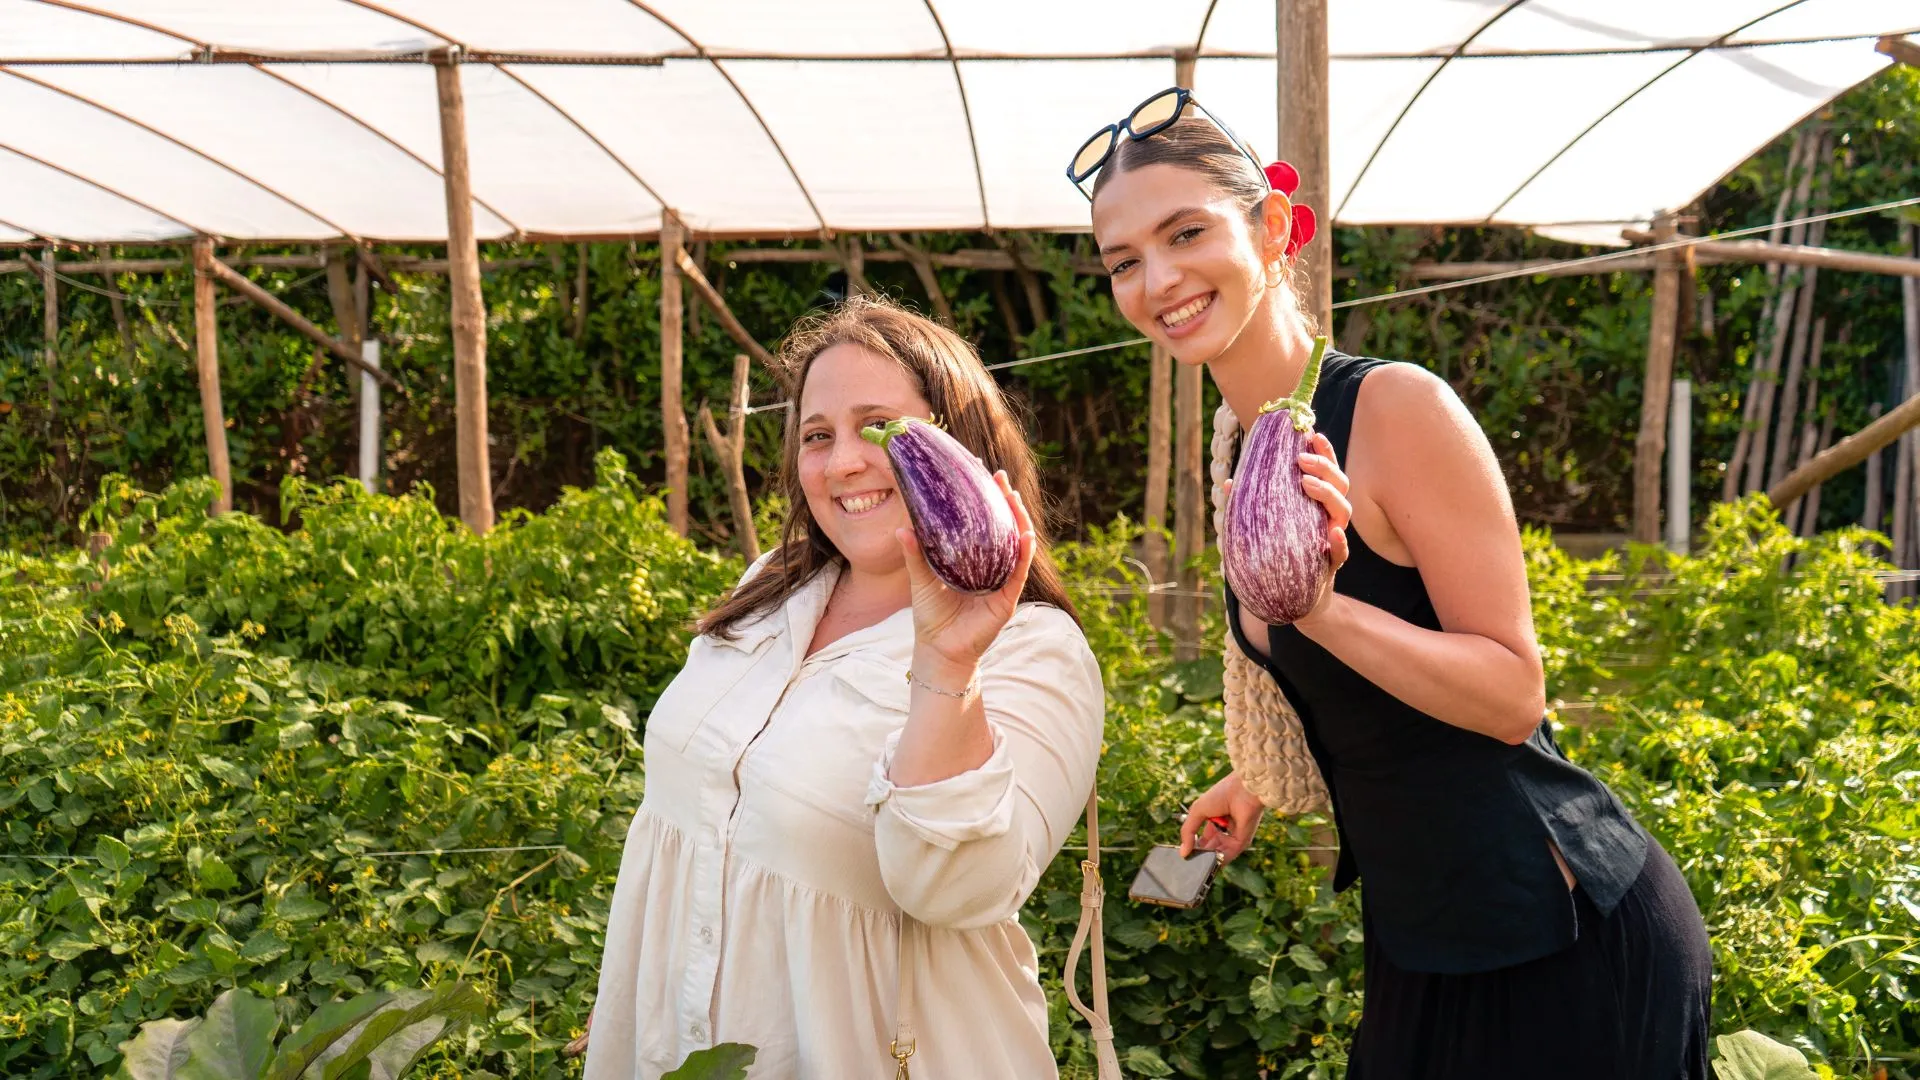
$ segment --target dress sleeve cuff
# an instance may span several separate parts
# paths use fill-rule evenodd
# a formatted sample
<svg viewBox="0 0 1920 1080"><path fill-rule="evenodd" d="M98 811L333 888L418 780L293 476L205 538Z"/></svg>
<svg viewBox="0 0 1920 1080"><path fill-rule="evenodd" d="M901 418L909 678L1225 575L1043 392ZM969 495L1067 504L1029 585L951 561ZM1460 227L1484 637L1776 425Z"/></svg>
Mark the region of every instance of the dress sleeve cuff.
<svg viewBox="0 0 1920 1080"><path fill-rule="evenodd" d="M1013 766L1004 735L996 727L993 731L994 747L988 759L980 766L945 779L913 787L896 787L888 777L901 734L898 730L889 736L879 760L874 764L865 802L879 812L891 812L925 843L950 852L963 843L995 837L1011 831L1016 790Z"/></svg>

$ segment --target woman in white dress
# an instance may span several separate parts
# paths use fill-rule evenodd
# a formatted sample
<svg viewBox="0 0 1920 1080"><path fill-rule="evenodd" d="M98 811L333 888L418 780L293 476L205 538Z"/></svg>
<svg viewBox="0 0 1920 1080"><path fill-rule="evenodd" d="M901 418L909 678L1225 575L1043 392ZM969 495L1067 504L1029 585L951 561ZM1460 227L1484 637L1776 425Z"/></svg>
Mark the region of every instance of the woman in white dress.
<svg viewBox="0 0 1920 1080"><path fill-rule="evenodd" d="M790 397L782 485L791 506L779 547L753 566L733 594L701 621L685 667L654 708L645 731L646 794L629 832L610 914L586 1068L588 1080L654 1080L698 1048L733 1041L758 1048L753 1078L889 1079L902 1058L916 1080L1055 1077L1035 951L1016 914L1074 825L1093 785L1105 707L1099 671L1027 509L1039 499L1031 453L998 388L968 344L949 329L882 301L855 300L799 328L782 349ZM1016 572L999 593L976 597L949 590L925 566L885 451L860 431L906 415L935 418L997 474L1023 532Z"/></svg>

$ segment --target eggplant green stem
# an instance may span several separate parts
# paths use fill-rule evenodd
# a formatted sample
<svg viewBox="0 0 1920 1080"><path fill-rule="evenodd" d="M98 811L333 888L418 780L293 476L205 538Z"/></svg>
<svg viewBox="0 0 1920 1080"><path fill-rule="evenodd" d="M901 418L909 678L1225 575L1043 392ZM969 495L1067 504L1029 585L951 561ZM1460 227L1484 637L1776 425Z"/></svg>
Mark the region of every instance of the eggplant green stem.
<svg viewBox="0 0 1920 1080"><path fill-rule="evenodd" d="M900 417L880 427L863 427L860 432L863 439L884 447L892 437L905 433L910 422L929 422L916 417Z"/></svg>
<svg viewBox="0 0 1920 1080"><path fill-rule="evenodd" d="M1259 415L1288 409L1294 429L1303 434L1315 424L1315 415L1311 407L1311 402L1317 389L1328 339L1323 335L1314 337L1311 353L1299 383L1291 395L1265 404L1259 409Z"/></svg>

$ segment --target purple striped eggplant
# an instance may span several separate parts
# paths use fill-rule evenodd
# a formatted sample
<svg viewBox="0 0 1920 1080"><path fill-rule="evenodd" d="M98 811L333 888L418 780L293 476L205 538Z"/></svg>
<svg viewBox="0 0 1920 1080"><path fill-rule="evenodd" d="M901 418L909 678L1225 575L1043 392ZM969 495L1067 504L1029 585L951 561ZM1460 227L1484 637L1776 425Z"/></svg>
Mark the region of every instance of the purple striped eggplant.
<svg viewBox="0 0 1920 1080"><path fill-rule="evenodd" d="M886 449L926 562L939 579L954 590L971 594L993 593L1005 585L1018 560L1019 534L1010 504L995 479L970 450L934 423L915 417L903 417L880 427L863 429L862 436Z"/></svg>
<svg viewBox="0 0 1920 1080"><path fill-rule="evenodd" d="M1310 405L1318 381L1327 339L1317 336L1304 373L1292 395L1264 405L1250 428L1229 499L1222 548L1223 570L1228 583L1247 611L1268 624L1289 625L1309 613L1327 587L1333 571L1327 539L1330 517L1323 506L1304 492L1298 456L1309 449L1315 419Z"/></svg>

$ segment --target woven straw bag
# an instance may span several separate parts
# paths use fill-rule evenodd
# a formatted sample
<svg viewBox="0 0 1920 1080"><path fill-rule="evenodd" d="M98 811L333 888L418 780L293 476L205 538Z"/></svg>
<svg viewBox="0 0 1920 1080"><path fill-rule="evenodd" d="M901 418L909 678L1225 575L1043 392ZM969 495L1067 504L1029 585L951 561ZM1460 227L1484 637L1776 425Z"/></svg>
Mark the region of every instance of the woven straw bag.
<svg viewBox="0 0 1920 1080"><path fill-rule="evenodd" d="M1268 671L1241 651L1229 626L1226 634L1224 658L1224 696L1225 734L1230 761L1246 789L1279 814L1298 815L1326 809L1329 801L1324 781L1306 743L1302 722ZM1212 441L1211 492L1216 536L1223 536L1226 517L1226 482L1231 479L1239 424L1236 415L1224 403L1216 412Z"/></svg>

